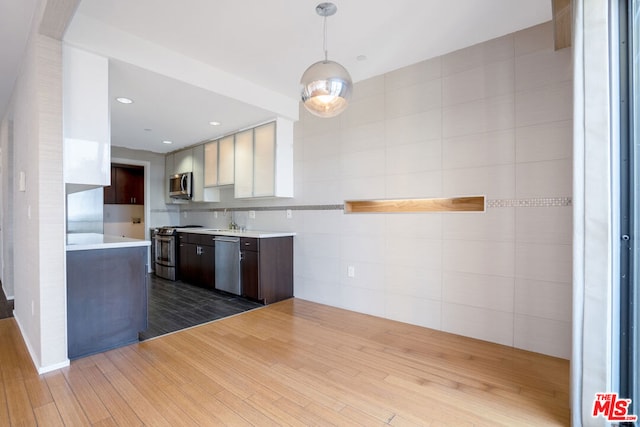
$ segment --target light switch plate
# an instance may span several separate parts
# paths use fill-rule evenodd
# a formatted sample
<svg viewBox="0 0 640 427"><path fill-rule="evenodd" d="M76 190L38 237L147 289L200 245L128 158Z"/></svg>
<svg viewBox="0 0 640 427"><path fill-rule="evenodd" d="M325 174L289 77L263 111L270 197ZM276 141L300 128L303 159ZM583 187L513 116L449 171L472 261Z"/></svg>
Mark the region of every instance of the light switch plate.
<svg viewBox="0 0 640 427"><path fill-rule="evenodd" d="M254 210L250 210L252 211L249 211L249 218L251 219L255 219L256 215L256 212Z"/></svg>
<svg viewBox="0 0 640 427"><path fill-rule="evenodd" d="M22 192L26 191L26 175L24 171L20 171L19 174L19 186L18 190Z"/></svg>

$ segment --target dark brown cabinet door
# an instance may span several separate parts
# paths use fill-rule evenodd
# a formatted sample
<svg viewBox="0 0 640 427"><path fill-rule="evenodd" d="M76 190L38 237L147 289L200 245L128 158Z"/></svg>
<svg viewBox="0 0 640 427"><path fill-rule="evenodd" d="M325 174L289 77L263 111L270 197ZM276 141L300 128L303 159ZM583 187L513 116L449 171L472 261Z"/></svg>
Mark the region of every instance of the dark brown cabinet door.
<svg viewBox="0 0 640 427"><path fill-rule="evenodd" d="M196 234L184 233L179 233L179 237L180 241L179 246L179 279L187 283L213 289L215 285L215 248L212 241L210 242L201 242L200 236Z"/></svg>
<svg viewBox="0 0 640 427"><path fill-rule="evenodd" d="M199 249L197 256L197 271L196 284L207 288L214 289L215 285L215 246L210 246L198 245Z"/></svg>
<svg viewBox="0 0 640 427"><path fill-rule="evenodd" d="M104 204L116 204L116 168L113 166L111 166L111 185L104 187Z"/></svg>
<svg viewBox="0 0 640 427"><path fill-rule="evenodd" d="M116 181L116 204L144 204L144 169L140 168L120 167L115 167Z"/></svg>
<svg viewBox="0 0 640 427"><path fill-rule="evenodd" d="M241 277L242 295L245 297L256 300L261 300L259 281L259 253L254 251L244 250L242 251L241 266Z"/></svg>
<svg viewBox="0 0 640 427"><path fill-rule="evenodd" d="M104 188L104 204L144 204L144 167L112 165L111 170L111 185Z"/></svg>
<svg viewBox="0 0 640 427"><path fill-rule="evenodd" d="M178 257L179 261L178 268L179 279L185 282L192 283L196 276L197 264L197 257L196 253L197 249L197 245L188 243L181 241L178 250L179 252Z"/></svg>

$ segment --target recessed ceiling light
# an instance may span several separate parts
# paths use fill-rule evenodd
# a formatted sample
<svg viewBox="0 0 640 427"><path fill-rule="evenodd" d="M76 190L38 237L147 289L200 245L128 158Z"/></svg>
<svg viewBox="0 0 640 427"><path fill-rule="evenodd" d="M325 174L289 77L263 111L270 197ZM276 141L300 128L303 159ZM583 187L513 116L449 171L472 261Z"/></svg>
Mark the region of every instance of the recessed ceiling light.
<svg viewBox="0 0 640 427"><path fill-rule="evenodd" d="M133 100L129 98L123 97L119 97L115 99L122 104L129 104L133 103Z"/></svg>
<svg viewBox="0 0 640 427"><path fill-rule="evenodd" d="M221 123L216 121L212 121L208 123L213 126L217 126L221 125Z"/></svg>
<svg viewBox="0 0 640 427"><path fill-rule="evenodd" d="M165 144L172 144L172 141L166 140L161 141Z"/></svg>
<svg viewBox="0 0 640 427"><path fill-rule="evenodd" d="M365 55L359 55L356 57L357 61L363 61L367 60L367 56Z"/></svg>

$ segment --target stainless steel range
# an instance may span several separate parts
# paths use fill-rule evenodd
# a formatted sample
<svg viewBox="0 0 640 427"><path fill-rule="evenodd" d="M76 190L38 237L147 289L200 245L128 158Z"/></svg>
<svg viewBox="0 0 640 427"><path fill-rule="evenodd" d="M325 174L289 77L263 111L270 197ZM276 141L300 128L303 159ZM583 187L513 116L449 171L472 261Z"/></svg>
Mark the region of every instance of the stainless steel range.
<svg viewBox="0 0 640 427"><path fill-rule="evenodd" d="M186 226L166 226L158 228L155 234L155 241L154 245L155 251L155 274L160 277L174 281L178 278L177 272L178 266L178 257L177 228L196 228L202 226L196 225L190 225Z"/></svg>

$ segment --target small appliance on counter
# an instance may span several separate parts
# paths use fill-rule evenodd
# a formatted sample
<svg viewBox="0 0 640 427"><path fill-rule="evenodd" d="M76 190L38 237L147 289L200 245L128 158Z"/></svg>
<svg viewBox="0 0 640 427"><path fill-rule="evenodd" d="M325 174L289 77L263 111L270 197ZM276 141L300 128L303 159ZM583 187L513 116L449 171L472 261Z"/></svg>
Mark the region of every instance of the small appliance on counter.
<svg viewBox="0 0 640 427"><path fill-rule="evenodd" d="M174 281L177 279L178 253L178 249L177 228L200 228L200 225L187 225L185 226L165 226L157 228L153 242L155 256L154 260L156 276Z"/></svg>

